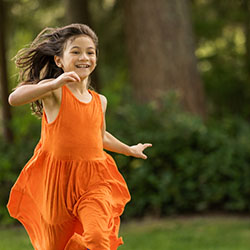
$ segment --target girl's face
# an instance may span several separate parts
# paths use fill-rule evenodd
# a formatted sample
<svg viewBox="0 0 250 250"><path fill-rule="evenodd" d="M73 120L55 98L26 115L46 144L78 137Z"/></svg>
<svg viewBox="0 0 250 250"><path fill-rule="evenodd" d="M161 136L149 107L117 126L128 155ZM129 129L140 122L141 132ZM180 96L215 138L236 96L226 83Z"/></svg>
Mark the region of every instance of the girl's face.
<svg viewBox="0 0 250 250"><path fill-rule="evenodd" d="M96 66L96 48L94 44L94 43L90 37L83 35L82 35L71 38L66 42L62 57L55 56L55 61L57 65L57 66L62 68L64 72L68 72L73 71L77 73L81 79L82 80L86 78L92 73Z"/></svg>

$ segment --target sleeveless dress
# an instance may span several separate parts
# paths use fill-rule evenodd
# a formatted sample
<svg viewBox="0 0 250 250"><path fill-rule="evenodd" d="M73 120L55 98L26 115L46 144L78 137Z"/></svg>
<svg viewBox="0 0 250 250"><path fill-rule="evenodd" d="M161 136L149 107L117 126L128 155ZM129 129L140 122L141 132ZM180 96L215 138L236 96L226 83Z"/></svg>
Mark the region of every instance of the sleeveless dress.
<svg viewBox="0 0 250 250"><path fill-rule="evenodd" d="M56 118L52 123L48 123L45 111L42 118L41 138L35 149L32 157L24 167L11 191L7 207L11 216L19 220L24 226L35 250L83 250L87 249L94 250L115 250L123 243L122 238L117 238L120 224L120 217L126 204L131 198L126 184L111 156L104 151L102 137L103 115L100 97L96 92L89 90L92 98L89 103L82 102L76 98L67 86L63 86L60 110Z"/></svg>

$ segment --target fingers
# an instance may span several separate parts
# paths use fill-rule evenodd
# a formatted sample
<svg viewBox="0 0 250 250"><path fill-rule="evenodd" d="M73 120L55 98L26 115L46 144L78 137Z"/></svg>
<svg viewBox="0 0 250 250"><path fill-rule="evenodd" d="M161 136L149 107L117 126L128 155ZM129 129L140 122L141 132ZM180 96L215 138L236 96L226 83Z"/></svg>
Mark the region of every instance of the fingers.
<svg viewBox="0 0 250 250"><path fill-rule="evenodd" d="M78 80L74 77L70 76L66 76L65 78L64 76L64 80L67 82L79 82L79 80Z"/></svg>
<svg viewBox="0 0 250 250"><path fill-rule="evenodd" d="M150 143L144 143L143 146L143 150L149 147L152 147L152 144Z"/></svg>
<svg viewBox="0 0 250 250"><path fill-rule="evenodd" d="M82 81L81 80L77 73L73 71L64 73L66 75L64 76L70 77L70 80L80 82L78 81Z"/></svg>
<svg viewBox="0 0 250 250"><path fill-rule="evenodd" d="M80 77L79 76L76 72L73 71L72 74L73 72L73 76L76 80L77 81L81 81Z"/></svg>
<svg viewBox="0 0 250 250"><path fill-rule="evenodd" d="M150 143L143 143L145 144L140 143L137 145L142 147L142 151L149 147L152 147L152 144Z"/></svg>
<svg viewBox="0 0 250 250"><path fill-rule="evenodd" d="M147 156L144 154L143 153L144 150L149 147L152 147L152 144L150 143L143 143L145 144L139 143L138 146L141 146L141 156L140 157L145 160L146 158L147 160Z"/></svg>

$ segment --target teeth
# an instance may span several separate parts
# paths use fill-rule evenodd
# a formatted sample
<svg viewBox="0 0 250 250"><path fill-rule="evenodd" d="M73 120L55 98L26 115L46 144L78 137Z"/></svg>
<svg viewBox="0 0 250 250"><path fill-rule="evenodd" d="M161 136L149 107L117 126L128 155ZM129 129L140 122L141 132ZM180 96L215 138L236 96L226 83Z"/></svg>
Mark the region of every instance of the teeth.
<svg viewBox="0 0 250 250"><path fill-rule="evenodd" d="M81 68L87 68L91 66L87 65L76 65L76 67Z"/></svg>

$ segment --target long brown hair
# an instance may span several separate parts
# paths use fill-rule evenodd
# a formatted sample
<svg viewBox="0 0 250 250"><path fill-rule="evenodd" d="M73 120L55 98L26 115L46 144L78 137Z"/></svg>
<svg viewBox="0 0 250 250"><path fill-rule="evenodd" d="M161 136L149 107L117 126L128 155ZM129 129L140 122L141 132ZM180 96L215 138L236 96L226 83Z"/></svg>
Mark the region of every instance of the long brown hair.
<svg viewBox="0 0 250 250"><path fill-rule="evenodd" d="M85 35L90 37L93 41L95 45L96 49L96 54L98 57L98 38L94 31L91 28L84 24L72 24L59 28L46 28L42 30L28 48L25 48L19 51L15 57L15 61L16 65L20 70L19 77L20 82L17 87L28 84L36 84L40 81L46 79L55 78L62 74L63 70L56 65L54 60L54 56L62 56L65 45L68 39L75 36L81 35ZM31 103L31 108L34 114L38 116L42 116L43 110L43 106L41 100L36 101Z"/></svg>

